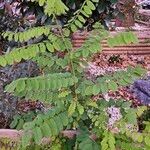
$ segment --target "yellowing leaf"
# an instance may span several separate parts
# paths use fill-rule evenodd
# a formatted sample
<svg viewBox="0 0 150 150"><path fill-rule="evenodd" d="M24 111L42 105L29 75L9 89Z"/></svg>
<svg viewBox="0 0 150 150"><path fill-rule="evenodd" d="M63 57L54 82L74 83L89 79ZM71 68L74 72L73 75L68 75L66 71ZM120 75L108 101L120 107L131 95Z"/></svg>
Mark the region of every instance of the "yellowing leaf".
<svg viewBox="0 0 150 150"><path fill-rule="evenodd" d="M68 109L68 115L71 116L72 116L75 111L77 104L78 103L74 100L73 100L70 105Z"/></svg>
<svg viewBox="0 0 150 150"><path fill-rule="evenodd" d="M77 103L77 108L80 115L82 115L84 112L84 107L79 103Z"/></svg>

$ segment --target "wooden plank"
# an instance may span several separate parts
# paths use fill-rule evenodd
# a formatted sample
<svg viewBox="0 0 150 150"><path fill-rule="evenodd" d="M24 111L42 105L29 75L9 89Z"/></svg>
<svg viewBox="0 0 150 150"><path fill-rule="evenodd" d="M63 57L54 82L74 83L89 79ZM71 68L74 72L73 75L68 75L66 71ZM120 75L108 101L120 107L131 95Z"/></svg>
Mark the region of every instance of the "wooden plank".
<svg viewBox="0 0 150 150"><path fill-rule="evenodd" d="M113 54L111 53L116 54L126 54L143 55L150 55L150 29L149 31L145 30L141 31L133 31L137 36L139 40L139 43L135 44L131 44L122 46L117 46L112 48L108 47L106 39L105 41L104 39L101 43L103 47L103 52L106 53ZM87 32L78 32L73 35L72 40L74 48L78 48L81 47L89 33ZM119 31L115 31L111 32L111 35L116 35L118 33L123 31L121 30Z"/></svg>

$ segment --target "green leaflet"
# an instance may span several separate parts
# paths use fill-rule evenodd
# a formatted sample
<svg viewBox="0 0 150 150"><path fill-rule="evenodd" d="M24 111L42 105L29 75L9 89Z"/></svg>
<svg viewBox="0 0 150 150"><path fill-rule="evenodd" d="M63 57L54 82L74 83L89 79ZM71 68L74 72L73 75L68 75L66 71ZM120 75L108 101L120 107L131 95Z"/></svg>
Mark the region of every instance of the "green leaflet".
<svg viewBox="0 0 150 150"><path fill-rule="evenodd" d="M46 48L47 46L48 51L53 52L54 52L54 46L50 43L46 43Z"/></svg>
<svg viewBox="0 0 150 150"><path fill-rule="evenodd" d="M24 124L25 123L23 119L19 119L18 123L16 127L17 130L21 130Z"/></svg>
<svg viewBox="0 0 150 150"><path fill-rule="evenodd" d="M109 131L108 143L111 150L116 150L115 145L115 140L114 135L110 132Z"/></svg>
<svg viewBox="0 0 150 150"><path fill-rule="evenodd" d="M46 47L44 43L40 43L39 45L39 49L41 53L44 53L46 51Z"/></svg>
<svg viewBox="0 0 150 150"><path fill-rule="evenodd" d="M41 114L37 115L37 116L34 120L36 125L39 126L42 124L43 124L43 116Z"/></svg>
<svg viewBox="0 0 150 150"><path fill-rule="evenodd" d="M35 127L35 123L33 122L27 122L29 123L25 123L23 127L24 130L27 131L25 130L30 130L34 128Z"/></svg>
<svg viewBox="0 0 150 150"><path fill-rule="evenodd" d="M76 26L79 26L77 27L82 28L83 25L82 24L80 21L76 20L75 22Z"/></svg>
<svg viewBox="0 0 150 150"><path fill-rule="evenodd" d="M18 123L18 119L15 119L11 122L10 127L11 128L15 128L16 127Z"/></svg>
<svg viewBox="0 0 150 150"><path fill-rule="evenodd" d="M43 135L41 130L40 127L35 127L33 130L32 128L33 132L33 136L35 143L39 145L41 142Z"/></svg>
<svg viewBox="0 0 150 150"><path fill-rule="evenodd" d="M75 110L77 106L77 102L74 100L73 99L68 109L68 115L71 116L72 116L75 111Z"/></svg>
<svg viewBox="0 0 150 150"><path fill-rule="evenodd" d="M102 150L108 150L108 149L112 150L116 150L115 145L115 139L113 134L109 131L105 131L104 133L104 137L102 141L101 142L101 146Z"/></svg>
<svg viewBox="0 0 150 150"><path fill-rule="evenodd" d="M89 106L93 107L98 108L98 106L96 102L92 101L88 101L86 105Z"/></svg>
<svg viewBox="0 0 150 150"><path fill-rule="evenodd" d="M53 47L57 50L61 50L61 48L57 41L54 41L53 43Z"/></svg>
<svg viewBox="0 0 150 150"><path fill-rule="evenodd" d="M117 91L118 87L119 86L115 83L117 82L111 81L109 82L108 83L108 89L113 91Z"/></svg>
<svg viewBox="0 0 150 150"><path fill-rule="evenodd" d="M13 55L12 57L11 53L10 53L6 55L5 54L3 58L5 59L8 65L12 65L14 62ZM25 55L22 57L26 59L28 57L29 56ZM26 56L27 56L27 57L26 57Z"/></svg>
<svg viewBox="0 0 150 150"><path fill-rule="evenodd" d="M124 45L133 43L137 43L138 41L137 37L131 32L123 32L119 33L113 37L108 38L107 42L110 47L113 47L119 45Z"/></svg>
<svg viewBox="0 0 150 150"><path fill-rule="evenodd" d="M40 91L41 90L45 90L46 88L46 80L43 79L42 81L42 77L41 79L38 80L38 79L34 81L38 81ZM32 81L33 81L33 80L32 79ZM35 90L35 89L34 88L34 90Z"/></svg>
<svg viewBox="0 0 150 150"><path fill-rule="evenodd" d="M78 18L80 21L81 22L85 23L87 21L82 17L84 16L79 15Z"/></svg>
<svg viewBox="0 0 150 150"><path fill-rule="evenodd" d="M3 67L7 65L11 65L15 63L15 62L19 62L23 59L26 60L30 59L34 57L40 52L41 52L41 53L45 52L45 47L43 43L38 43L40 44L35 44L20 48L13 49L11 52L0 57L0 65L3 66ZM39 48L41 50L39 51Z"/></svg>
<svg viewBox="0 0 150 150"><path fill-rule="evenodd" d="M82 56L81 55L86 58L87 58L93 54L101 51L102 50L100 42L102 37L100 33L99 34L100 30L98 30L96 34L98 35L95 35L95 33L91 33L88 37L84 44L79 48L75 51L72 51L72 56L73 60L74 58L78 58Z"/></svg>
<svg viewBox="0 0 150 150"><path fill-rule="evenodd" d="M82 56L84 57L88 57L90 53L90 50L89 52L86 48L85 50L82 50Z"/></svg>
<svg viewBox="0 0 150 150"><path fill-rule="evenodd" d="M77 103L77 109L80 115L82 115L84 112L84 107L79 103Z"/></svg>
<svg viewBox="0 0 150 150"><path fill-rule="evenodd" d="M133 83L133 80L130 76L126 75L122 77L125 82L129 84Z"/></svg>
<svg viewBox="0 0 150 150"><path fill-rule="evenodd" d="M46 93L48 93L52 91L59 90L62 88L64 88L72 86L76 83L78 82L77 78L71 75L72 74L64 73L60 74L55 73L57 74L50 74L45 76L41 76L32 78L25 78L19 79L15 81L14 81L6 87L6 91L9 92L20 95L22 98L22 96L26 96L29 98L33 98L35 101L36 99L45 100L46 98L45 92Z"/></svg>
<svg viewBox="0 0 150 150"><path fill-rule="evenodd" d="M55 14L59 16L59 15L67 13L65 12L69 10L68 9L66 5L60 0L56 0L58 1L55 1L53 7L51 4L51 9L54 9L50 11L52 11L56 13ZM52 14L51 13L51 12L48 14L50 15L54 15ZM47 4L49 4L48 2Z"/></svg>
<svg viewBox="0 0 150 150"><path fill-rule="evenodd" d="M96 8L94 4L89 0L87 0L87 4L88 6L91 10L95 10Z"/></svg>
<svg viewBox="0 0 150 150"><path fill-rule="evenodd" d="M37 38L42 35L45 34L43 35L48 35L50 32L50 28L51 30L50 26L44 26L40 27L33 27L33 28L26 30L28 31L22 32L18 32L16 33L8 31L9 32L3 33L3 37L6 38L8 38L9 41L12 41L13 40L17 42L25 42L31 39L32 38ZM44 2L43 3L44 5Z"/></svg>
<svg viewBox="0 0 150 150"><path fill-rule="evenodd" d="M40 84L37 79L33 80L30 80L31 85L32 89L37 90L40 88Z"/></svg>
<svg viewBox="0 0 150 150"><path fill-rule="evenodd" d="M56 124L59 131L63 130L63 126L62 117L61 119L59 115L55 117L54 120L57 124Z"/></svg>
<svg viewBox="0 0 150 150"><path fill-rule="evenodd" d="M94 95L98 95L100 92L101 91L100 86L95 84L93 87L93 93Z"/></svg>
<svg viewBox="0 0 150 150"><path fill-rule="evenodd" d="M79 150L99 150L100 148L98 144L94 141L89 138L84 138L84 140L79 143Z"/></svg>
<svg viewBox="0 0 150 150"><path fill-rule="evenodd" d="M100 86L102 94L103 93L107 93L108 91L108 86L105 80L103 84L101 81Z"/></svg>
<svg viewBox="0 0 150 150"><path fill-rule="evenodd" d="M5 87L5 90L11 92L13 92L15 90L17 83L18 82L14 82L13 80L13 82Z"/></svg>
<svg viewBox="0 0 150 150"><path fill-rule="evenodd" d="M127 86L128 84L124 79L120 79L120 81L119 79L117 83L121 85L122 86Z"/></svg>
<svg viewBox="0 0 150 150"><path fill-rule="evenodd" d="M70 34L70 30L66 28L64 30L64 34L67 38Z"/></svg>
<svg viewBox="0 0 150 150"><path fill-rule="evenodd" d="M45 2L45 0L39 0L39 6L43 6Z"/></svg>
<svg viewBox="0 0 150 150"><path fill-rule="evenodd" d="M67 125L69 121L67 115L67 113L63 112L65 113L61 113L60 116L60 118L62 118L63 125L66 126L67 126Z"/></svg>
<svg viewBox="0 0 150 150"><path fill-rule="evenodd" d="M83 15L88 18L89 16L86 12L82 10L81 13Z"/></svg>
<svg viewBox="0 0 150 150"><path fill-rule="evenodd" d="M87 140L83 142L79 145L79 149L82 150L86 150L93 149L93 147L89 140Z"/></svg>
<svg viewBox="0 0 150 150"><path fill-rule="evenodd" d="M25 90L26 85L24 80L19 79L17 82L16 86L16 90L17 92L21 92Z"/></svg>
<svg viewBox="0 0 150 150"><path fill-rule="evenodd" d="M134 109L130 109L130 111L129 109L126 115L127 122L131 123L132 124L136 124L137 122L137 115L135 110Z"/></svg>
<svg viewBox="0 0 150 150"><path fill-rule="evenodd" d="M54 136L58 135L59 131L57 127L57 123L53 120L55 119L50 119L48 122L49 125L52 130L52 136Z"/></svg>
<svg viewBox="0 0 150 150"><path fill-rule="evenodd" d="M75 32L77 31L77 27L73 24L71 24L71 29L74 33Z"/></svg>
<svg viewBox="0 0 150 150"><path fill-rule="evenodd" d="M52 131L50 130L52 130L47 122L45 121L42 125L41 127L42 133L44 137L51 137L52 135Z"/></svg>
<svg viewBox="0 0 150 150"><path fill-rule="evenodd" d="M150 146L150 136L146 136L144 139L145 142L147 146Z"/></svg>
<svg viewBox="0 0 150 150"><path fill-rule="evenodd" d="M59 93L58 97L61 98L61 97L65 97L69 95L70 91L61 91L63 92Z"/></svg>
<svg viewBox="0 0 150 150"><path fill-rule="evenodd" d="M25 148L30 144L32 136L31 132L29 131L30 132L25 132L22 137L21 142L22 147Z"/></svg>
<svg viewBox="0 0 150 150"><path fill-rule="evenodd" d="M0 66L4 66L3 67L7 65L7 63L6 59L1 56L0 57Z"/></svg>
<svg viewBox="0 0 150 150"><path fill-rule="evenodd" d="M84 6L84 12L89 15L93 14L92 13L91 9L87 6Z"/></svg>

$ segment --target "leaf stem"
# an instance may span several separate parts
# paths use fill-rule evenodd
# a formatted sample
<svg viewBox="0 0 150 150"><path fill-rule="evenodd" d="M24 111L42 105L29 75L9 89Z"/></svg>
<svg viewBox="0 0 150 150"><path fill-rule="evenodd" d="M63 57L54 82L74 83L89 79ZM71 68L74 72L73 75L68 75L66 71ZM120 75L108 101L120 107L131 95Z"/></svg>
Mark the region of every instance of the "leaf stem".
<svg viewBox="0 0 150 150"><path fill-rule="evenodd" d="M70 57L71 57L70 54L72 53L69 53L73 50L72 49L68 49L68 45L67 47L64 36L62 30L62 26L61 28L57 20L56 16L54 17L56 21L57 26L58 24L58 29L61 35L62 39L64 42L66 49L67 50L69 55L70 56L69 58L71 59L68 60L70 65L72 66L70 68L72 73L75 78L76 76L75 71L72 59ZM76 82L74 85L75 99L73 100L77 101L78 100L77 93L75 91L77 87Z"/></svg>

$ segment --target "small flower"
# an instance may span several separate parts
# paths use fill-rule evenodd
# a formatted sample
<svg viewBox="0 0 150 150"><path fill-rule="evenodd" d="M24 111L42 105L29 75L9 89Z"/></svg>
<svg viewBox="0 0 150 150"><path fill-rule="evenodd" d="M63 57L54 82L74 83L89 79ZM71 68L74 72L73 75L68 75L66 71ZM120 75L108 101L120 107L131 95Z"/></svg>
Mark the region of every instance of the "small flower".
<svg viewBox="0 0 150 150"><path fill-rule="evenodd" d="M138 126L131 124L126 124L126 129L130 131L130 132L137 131L138 131Z"/></svg>
<svg viewBox="0 0 150 150"><path fill-rule="evenodd" d="M107 93L108 94L103 94L103 98L107 101L109 102L110 98L109 94Z"/></svg>
<svg viewBox="0 0 150 150"><path fill-rule="evenodd" d="M122 117L121 113L120 112L120 108L119 108L112 106L107 108L107 112L110 117L108 121L108 128L112 128L116 122L120 120Z"/></svg>

